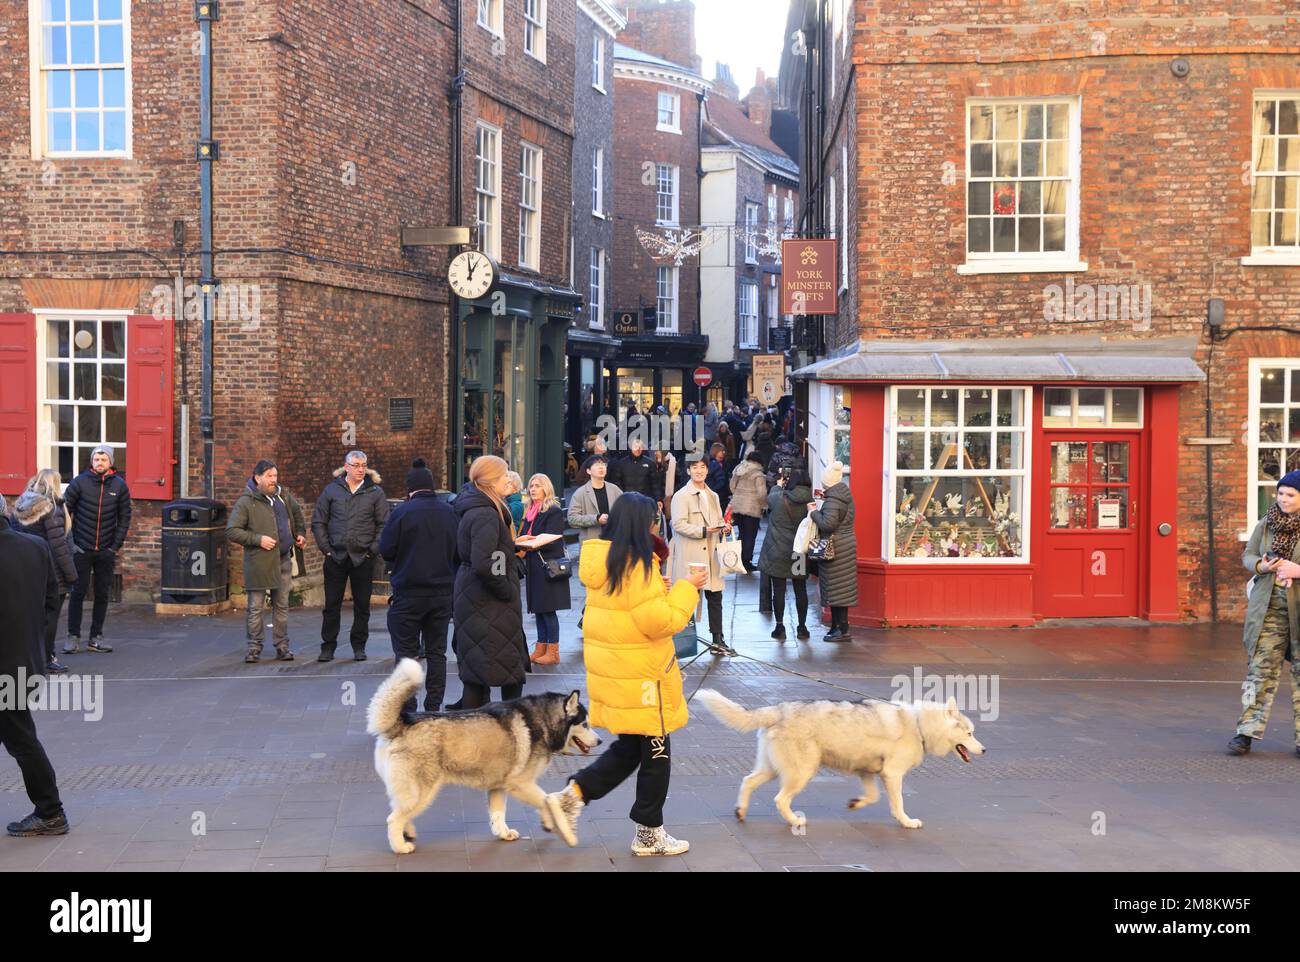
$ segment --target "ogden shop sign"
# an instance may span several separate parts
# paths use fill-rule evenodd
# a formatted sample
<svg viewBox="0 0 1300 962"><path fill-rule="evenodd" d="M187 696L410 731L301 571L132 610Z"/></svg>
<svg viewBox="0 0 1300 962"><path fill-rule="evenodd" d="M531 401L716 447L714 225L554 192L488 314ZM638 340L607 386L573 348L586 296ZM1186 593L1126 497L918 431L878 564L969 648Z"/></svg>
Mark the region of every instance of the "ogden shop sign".
<svg viewBox="0 0 1300 962"><path fill-rule="evenodd" d="M834 314L838 312L836 267L838 260L837 239L810 240L789 239L782 242L782 314L811 315Z"/></svg>

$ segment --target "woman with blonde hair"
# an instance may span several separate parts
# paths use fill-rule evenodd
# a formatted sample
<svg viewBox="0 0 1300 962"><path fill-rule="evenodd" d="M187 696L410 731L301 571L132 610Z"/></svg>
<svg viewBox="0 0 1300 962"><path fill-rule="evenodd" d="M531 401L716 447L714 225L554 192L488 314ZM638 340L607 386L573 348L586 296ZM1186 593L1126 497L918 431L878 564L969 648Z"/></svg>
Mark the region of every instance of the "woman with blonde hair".
<svg viewBox="0 0 1300 962"><path fill-rule="evenodd" d="M453 612L458 671L465 692L457 708L479 708L490 700L490 688L500 688L503 701L520 696L530 665L523 627L520 597L520 565L516 557L515 534L505 499L513 487L505 460L489 454L472 461L468 483L462 488L453 506L458 516L457 547L460 563L454 585Z"/></svg>
<svg viewBox="0 0 1300 962"><path fill-rule="evenodd" d="M57 660L55 649L58 622L63 603L78 577L68 536L68 519L61 496L62 482L59 472L52 469L43 469L30 479L23 494L18 498L15 505L14 518L22 531L41 537L48 542L54 561L59 584L59 609L45 611L44 638L47 670L53 673L65 673L69 669Z"/></svg>
<svg viewBox="0 0 1300 962"><path fill-rule="evenodd" d="M527 609L535 616L537 625L537 645L531 656L532 663L542 665L558 664L560 645L558 611L571 608L570 575L567 571L561 574L548 562L567 561L567 552L563 538L566 522L565 514L559 505L551 480L543 472L530 477L528 487L529 503L520 531L520 537L548 534L558 535L559 539L538 548L525 548Z"/></svg>
<svg viewBox="0 0 1300 962"><path fill-rule="evenodd" d="M505 499L507 505L511 513L513 526L517 532L522 523L525 510L524 497L523 493L524 487L521 475L510 469L507 474L511 484L511 490Z"/></svg>

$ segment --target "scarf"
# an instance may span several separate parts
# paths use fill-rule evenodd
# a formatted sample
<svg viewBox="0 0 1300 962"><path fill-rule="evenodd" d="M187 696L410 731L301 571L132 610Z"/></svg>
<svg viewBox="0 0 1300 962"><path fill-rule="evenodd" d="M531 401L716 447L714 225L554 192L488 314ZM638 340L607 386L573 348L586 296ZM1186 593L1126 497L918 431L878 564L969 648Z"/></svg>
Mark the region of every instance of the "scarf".
<svg viewBox="0 0 1300 962"><path fill-rule="evenodd" d="M1274 555L1290 560L1300 537L1300 511L1289 515L1282 512L1278 504L1274 503L1270 507L1265 517L1267 525L1273 532L1271 550Z"/></svg>
<svg viewBox="0 0 1300 962"><path fill-rule="evenodd" d="M524 516L530 527L540 512L542 505L541 501L530 502Z"/></svg>

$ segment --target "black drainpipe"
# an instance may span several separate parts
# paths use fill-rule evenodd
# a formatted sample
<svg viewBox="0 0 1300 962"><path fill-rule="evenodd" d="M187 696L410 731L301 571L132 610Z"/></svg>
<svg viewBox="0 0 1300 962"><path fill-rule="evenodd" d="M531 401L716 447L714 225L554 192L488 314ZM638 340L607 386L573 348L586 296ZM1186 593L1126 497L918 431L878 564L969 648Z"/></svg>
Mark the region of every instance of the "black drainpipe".
<svg viewBox="0 0 1300 962"><path fill-rule="evenodd" d="M197 156L200 166L201 209L200 214L200 288L202 292L202 314L201 405L200 424L203 441L203 481L204 497L214 498L213 343L214 304L217 288L213 270L213 163L218 159L218 144L212 137L212 23L219 18L216 0L199 0L195 5L195 16L201 36L200 67L200 133Z"/></svg>
<svg viewBox="0 0 1300 962"><path fill-rule="evenodd" d="M459 298L448 288L449 361L447 366L448 384L448 429L446 471L448 489L459 490L461 473L459 440L463 437L463 414L461 407L459 370L461 363L461 324ZM464 84L462 36L462 1L456 0L454 18L455 46L454 75L450 87L451 117L451 170L452 224L459 227L462 223L463 211L462 186L462 117ZM449 249L449 256L455 256L455 249Z"/></svg>

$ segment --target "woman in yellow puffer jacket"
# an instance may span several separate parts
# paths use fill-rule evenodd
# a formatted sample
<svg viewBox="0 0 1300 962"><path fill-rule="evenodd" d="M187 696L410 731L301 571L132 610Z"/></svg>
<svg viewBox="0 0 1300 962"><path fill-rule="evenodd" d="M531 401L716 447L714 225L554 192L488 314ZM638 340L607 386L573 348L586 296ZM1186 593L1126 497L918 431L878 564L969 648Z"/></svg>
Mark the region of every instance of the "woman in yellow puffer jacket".
<svg viewBox="0 0 1300 962"><path fill-rule="evenodd" d="M670 772L669 733L686 725L688 714L672 636L689 622L708 572L700 571L668 588L654 561L653 528L657 521L656 503L641 494L625 494L614 503L605 530L609 539L591 539L582 545L579 573L587 592L583 634L591 724L617 734L617 740L592 764L575 775L563 791L546 796L546 806L557 831L569 845L576 845L576 818L586 801L602 798L638 770L636 800L629 814L637 828L631 851L638 855L680 854L690 847L664 831L662 811L667 795Z"/></svg>

